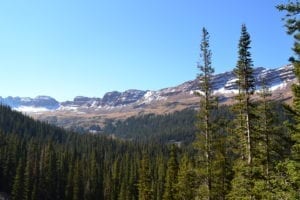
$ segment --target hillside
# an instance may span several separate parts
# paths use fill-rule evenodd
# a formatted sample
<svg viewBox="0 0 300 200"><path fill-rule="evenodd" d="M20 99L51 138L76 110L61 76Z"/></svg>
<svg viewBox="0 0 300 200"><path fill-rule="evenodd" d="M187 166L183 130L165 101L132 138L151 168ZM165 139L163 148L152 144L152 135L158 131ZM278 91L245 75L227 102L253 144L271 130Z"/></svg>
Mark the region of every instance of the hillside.
<svg viewBox="0 0 300 200"><path fill-rule="evenodd" d="M196 116L194 110L185 110L158 116L153 114L131 117L125 120L109 121L103 131L124 139L116 139L109 137L91 134L82 134L68 132L64 130L33 119L13 110L6 106L0 106L0 196L9 196L13 199L21 199L25 197L29 199L70 199L74 198L83 199L123 199L124 194L137 200L141 190L137 183L141 182L143 173L142 169L143 163L147 162L150 169L151 183L153 187L153 194L157 199L161 199L167 178L165 174L168 169L167 164L171 154L168 153L170 144L176 144L180 146L176 153L179 162L184 154L190 161L195 153L190 144L195 138L195 123ZM233 118L232 110L225 106L216 113L222 119L218 123L231 127L229 121ZM280 128L282 136L275 141L280 143L279 154L285 156L290 144L289 137L285 138L286 132L285 128ZM271 110L276 111L277 120L272 122L278 126L287 119L281 104L273 104ZM276 154L276 159L283 159ZM186 164L181 160L180 166ZM230 142L229 147L235 147ZM226 133L227 129L222 130Z"/></svg>
<svg viewBox="0 0 300 200"><path fill-rule="evenodd" d="M42 199L46 200L59 199L118 199L125 190L134 199L138 199L138 192L137 183L139 175L138 167L143 151L151 152L152 165L154 170L153 173L157 173L158 167L166 164L166 156L167 147L163 145L149 141L147 143L137 142L129 142L98 136L87 134L81 135L77 133L72 133L45 123L39 122L10 109L9 107L0 105L0 199L7 198L14 200L27 199ZM156 180L158 194L155 195L161 195L158 191L163 189ZM129 190L121 186L120 184L128 186ZM123 178L129 175L133 178ZM159 155L160 161L156 160ZM160 175L159 179L165 178Z"/></svg>

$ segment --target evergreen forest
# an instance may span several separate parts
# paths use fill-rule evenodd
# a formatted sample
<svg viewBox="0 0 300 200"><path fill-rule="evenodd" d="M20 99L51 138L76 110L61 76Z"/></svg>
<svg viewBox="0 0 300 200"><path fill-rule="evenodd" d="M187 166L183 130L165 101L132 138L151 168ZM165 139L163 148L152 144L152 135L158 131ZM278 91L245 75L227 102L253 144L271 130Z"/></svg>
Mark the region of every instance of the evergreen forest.
<svg viewBox="0 0 300 200"><path fill-rule="evenodd" d="M212 54L209 43L210 35L206 28L202 28L200 48L201 61L198 65L199 90L195 95L199 95L199 110L185 110L163 115L148 114L117 121L108 121L101 134L81 134L56 127L45 122L37 121L0 104L0 199L25 200L52 200L56 199L79 200L87 199L120 200L186 200L199 199L208 200L243 199L247 200L262 199L300 199L300 83L292 85L293 101L289 104L272 100L272 95L267 82L263 81L259 88L255 88L257 84L253 74L253 59L251 55L251 37L245 24L243 24L237 50L237 60L234 72L237 80L238 92L230 105L220 105L217 98L213 93L213 85L211 78L214 73ZM286 13L285 22L287 33L294 38L293 55L289 60L294 66L295 75L300 80L300 16L300 1L290 2L277 6L278 10Z"/></svg>

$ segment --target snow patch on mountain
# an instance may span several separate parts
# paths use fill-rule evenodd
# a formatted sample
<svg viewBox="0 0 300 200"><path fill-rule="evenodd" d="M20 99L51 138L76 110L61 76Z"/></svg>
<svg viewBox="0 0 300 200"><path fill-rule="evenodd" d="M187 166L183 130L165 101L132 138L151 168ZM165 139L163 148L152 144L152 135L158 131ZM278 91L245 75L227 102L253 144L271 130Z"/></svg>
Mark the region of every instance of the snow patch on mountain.
<svg viewBox="0 0 300 200"><path fill-rule="evenodd" d="M144 95L140 102L138 103L144 103L148 104L154 101L162 101L167 99L167 97L162 96L163 93L162 92L154 91L147 91Z"/></svg>
<svg viewBox="0 0 300 200"><path fill-rule="evenodd" d="M279 89L283 89L286 88L287 84L287 82L283 82L278 84L272 85L269 89L270 91L274 91Z"/></svg>
<svg viewBox="0 0 300 200"><path fill-rule="evenodd" d="M38 113L50 111L50 110L44 107L40 107L26 106L22 106L14 108L14 110L25 113Z"/></svg>
<svg viewBox="0 0 300 200"><path fill-rule="evenodd" d="M218 89L213 91L214 96L215 95L217 95L221 94L226 95L231 94L229 95L238 94L238 90L237 89L233 89L229 90L224 87L222 87Z"/></svg>
<svg viewBox="0 0 300 200"><path fill-rule="evenodd" d="M149 101L149 102L153 100L154 98L154 92L152 91L148 91L144 96L145 101Z"/></svg>
<svg viewBox="0 0 300 200"><path fill-rule="evenodd" d="M63 111L61 110L70 111L77 111L79 107L80 106L71 105L69 106L61 106L57 109L59 110Z"/></svg>

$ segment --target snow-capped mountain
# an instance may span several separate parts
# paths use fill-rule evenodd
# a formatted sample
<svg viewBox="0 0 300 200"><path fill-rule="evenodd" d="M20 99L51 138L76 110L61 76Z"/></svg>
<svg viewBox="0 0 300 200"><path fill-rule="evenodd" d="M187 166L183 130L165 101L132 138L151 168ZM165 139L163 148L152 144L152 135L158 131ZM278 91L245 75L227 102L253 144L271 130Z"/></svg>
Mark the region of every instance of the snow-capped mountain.
<svg viewBox="0 0 300 200"><path fill-rule="evenodd" d="M39 112L44 111L55 110L59 108L60 107L60 103L53 98L48 96L37 96L36 98L22 97L9 97L11 96L4 98L0 97L0 103L3 104L8 105L14 109L15 109L22 112Z"/></svg>
<svg viewBox="0 0 300 200"><path fill-rule="evenodd" d="M76 97L71 101L61 102L56 101L54 98L46 96L39 96L35 98L8 97L4 98L0 97L0 103L11 106L13 109L31 114L40 114L41 118L52 116L59 116L66 115L75 117L86 114L98 116L104 115L109 118L112 113L118 117L121 115L124 116L140 113L150 112L159 113L169 112L199 105L198 104L199 99L194 92L199 90L199 84L197 79L173 87L166 88L156 91L128 90L124 92L115 91L106 93L102 98L93 98L80 96ZM289 65L278 68L272 69L266 69L262 67L255 68L254 73L257 83L256 87L259 91L263 79L267 82L271 90L274 94L274 98L284 100L289 99L291 95L289 87L295 80L295 76L293 72L293 65ZM214 75L212 79L214 92L215 95L219 96L221 103L226 103L236 94L237 90L236 78L233 72L231 71Z"/></svg>

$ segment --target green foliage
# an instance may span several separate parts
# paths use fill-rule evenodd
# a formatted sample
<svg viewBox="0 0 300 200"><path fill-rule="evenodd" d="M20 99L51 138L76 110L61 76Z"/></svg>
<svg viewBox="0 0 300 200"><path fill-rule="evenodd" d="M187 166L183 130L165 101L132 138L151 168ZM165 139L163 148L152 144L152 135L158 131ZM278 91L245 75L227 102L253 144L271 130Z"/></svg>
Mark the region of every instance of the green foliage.
<svg viewBox="0 0 300 200"><path fill-rule="evenodd" d="M12 199L14 200L18 200L22 199L23 191L24 174L23 169L24 171L24 165L22 160L20 158L18 165L16 173L13 184L12 193Z"/></svg>
<svg viewBox="0 0 300 200"><path fill-rule="evenodd" d="M241 34L238 46L238 59L236 67L234 71L237 79L238 88L239 92L236 98L238 102L235 106L236 118L235 120L236 128L234 131L235 136L238 143L238 147L236 152L238 159L236 160L233 168L235 173L232 182L232 189L229 196L234 199L235 198L242 198L249 199L253 198L253 194L252 190L254 185L254 170L255 164L253 163L254 157L255 132L254 127L254 118L255 120L253 103L251 101L251 96L253 95L255 88L255 82L253 74L252 61L250 50L250 46L251 42L250 36L245 25L243 23L241 30Z"/></svg>
<svg viewBox="0 0 300 200"><path fill-rule="evenodd" d="M170 149L168 145L150 139L146 142L142 140L127 140L114 139L105 136L71 133L44 123L37 122L5 107L0 107L0 118L5 119L5 124L0 124L0 192L4 192L16 199L122 199L182 199L207 198L203 193L199 193L199 188L204 177L199 176L199 171L205 169L198 164L199 150L195 151L191 146L182 145L178 147L174 146ZM235 117L230 108L225 106L212 111L212 117L215 123L211 126L214 131L211 138L212 158L211 166L212 170L212 199L221 199L230 198L227 194L231 189L230 182L233 176L232 167L237 158L232 148L234 144L229 136L234 127L230 122ZM287 157L290 143L286 142L283 148L276 148L276 153L271 153L272 167L276 172L270 175L271 191L277 195L293 195L277 188L285 188L293 191L297 179L289 179L292 175L296 177L292 165L281 165L282 167L273 167L277 163ZM272 123L283 126L281 122L285 121L287 116L285 115L281 104L270 104L270 110L275 110L280 119L273 118ZM260 191L265 187L264 183L255 182L255 187ZM186 117L186 121L195 119L195 112L190 112ZM284 144L280 134L276 140ZM21 132L10 132L20 128ZM26 130L32 130L32 135ZM273 142L276 138L271 136ZM283 137L289 137L283 133ZM263 194L258 198L264 198ZM242 183L247 187L247 183ZM5 127L7 124L10 128Z"/></svg>
<svg viewBox="0 0 300 200"><path fill-rule="evenodd" d="M222 116L221 110L218 106L216 97L214 97L212 93L213 89L212 81L212 77L214 70L211 65L211 52L209 48L209 35L206 29L204 27L202 33L203 38L200 46L202 62L203 64L197 66L200 70L199 81L199 87L201 92L199 92L200 100L200 108L198 114L197 129L198 131L197 138L194 144L196 148L197 152L195 160L197 164L198 186L199 187L197 195L199 199L220 199L225 198L227 181L226 166L227 153L226 140L226 130L221 125L221 118L225 119L229 116Z"/></svg>
<svg viewBox="0 0 300 200"><path fill-rule="evenodd" d="M172 140L177 141L182 141L185 143L190 143L194 140L195 136L195 127L194 125L196 120L195 115L195 111L191 109L187 109L185 110L163 115L148 114L139 116L130 117L124 120L120 120L116 121L108 120L103 130L105 134L113 134L118 137L126 139L136 139L146 141L153 141L166 144Z"/></svg>
<svg viewBox="0 0 300 200"><path fill-rule="evenodd" d="M295 1L289 1L288 3L279 5L276 7L281 11L285 11L286 13L285 19L286 23L287 33L293 36L294 40L294 45L293 50L296 57L291 57L290 59L294 67L295 74L298 80L299 81L292 86L293 96L293 101L292 112L295 123L288 127L290 127L293 143L291 150L291 154L289 158L282 162L278 165L278 169L280 173L279 177L285 179L285 182L280 179L279 184L279 193L284 194L293 198L294 199L300 199L300 142L300 86L299 82L300 74L300 21L299 17L300 11L300 2L297 0Z"/></svg>
<svg viewBox="0 0 300 200"><path fill-rule="evenodd" d="M146 172L146 174L151 181L147 183L148 190L152 200L156 196L159 200L164 190L164 180L168 153L167 147L151 142L147 144L143 142L118 140L107 137L91 135L80 135L76 133L67 132L63 130L31 119L11 110L7 107L0 106L0 118L3 122L0 126L0 192L4 192L10 195L14 199L117 199L139 199L138 183L143 181L139 179L139 173L140 160L142 153L152 161L148 161L149 166L144 165L144 170L149 169L151 173ZM17 133L10 131L20 129ZM29 130L34 133L27 132Z"/></svg>
<svg viewBox="0 0 300 200"><path fill-rule="evenodd" d="M187 155L184 155L181 160L179 167L178 176L178 182L176 186L176 188L177 194L176 199L184 200L188 200L195 199L196 195L197 195L198 183L198 178L197 173L194 166Z"/></svg>
<svg viewBox="0 0 300 200"><path fill-rule="evenodd" d="M238 80L237 81L239 91L239 95L243 96L240 98L249 98L249 96L246 96L252 94L253 94L255 90L255 80L253 74L253 62L251 57L250 48L251 40L250 35L247 30L247 28L245 24L243 24L241 28L241 34L238 47L238 59L236 67L234 70L234 72ZM245 97L242 95L245 95L246 95Z"/></svg>
<svg viewBox="0 0 300 200"><path fill-rule="evenodd" d="M167 168L165 182L163 198L163 200L175 200L178 193L176 185L177 185L178 181L178 171L179 167L177 155L177 147L174 145L172 145L170 151L169 159L167 164Z"/></svg>
<svg viewBox="0 0 300 200"><path fill-rule="evenodd" d="M138 186L139 194L139 199L142 200L149 200L153 199L152 180L152 175L150 167L150 161L148 156L146 155L144 155L140 163L139 178Z"/></svg>

